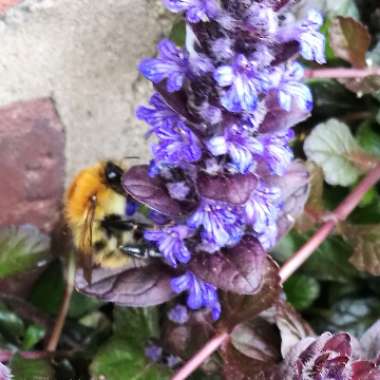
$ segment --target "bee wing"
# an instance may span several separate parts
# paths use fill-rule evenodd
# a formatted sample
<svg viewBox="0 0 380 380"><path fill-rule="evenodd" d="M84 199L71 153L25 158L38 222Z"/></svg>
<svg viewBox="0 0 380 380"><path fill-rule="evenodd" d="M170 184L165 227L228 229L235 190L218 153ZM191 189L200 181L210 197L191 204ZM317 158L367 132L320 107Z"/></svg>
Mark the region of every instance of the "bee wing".
<svg viewBox="0 0 380 380"><path fill-rule="evenodd" d="M94 195L90 200L82 230L81 238L80 243L80 263L83 269L84 276L87 282L91 284L92 273L93 261L92 259L93 255L92 249L93 249L92 239L93 223L94 225L96 206L96 198Z"/></svg>

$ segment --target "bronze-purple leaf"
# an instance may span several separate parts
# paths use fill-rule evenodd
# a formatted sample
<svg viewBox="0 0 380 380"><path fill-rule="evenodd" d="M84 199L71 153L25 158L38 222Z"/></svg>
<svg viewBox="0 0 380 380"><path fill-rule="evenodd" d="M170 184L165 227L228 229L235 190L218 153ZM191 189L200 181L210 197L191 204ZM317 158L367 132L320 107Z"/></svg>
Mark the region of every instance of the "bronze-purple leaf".
<svg viewBox="0 0 380 380"><path fill-rule="evenodd" d="M309 173L301 161L298 160L291 163L286 174L280 177L274 177L269 180L272 185L280 188L282 195L282 205L277 222L278 231L277 240L281 239L293 226L296 220L302 213L309 195L310 187Z"/></svg>
<svg viewBox="0 0 380 380"><path fill-rule="evenodd" d="M251 174L239 174L219 176L213 176L203 173L198 178L198 187L200 194L204 197L220 201L231 203L236 205L240 205L246 203L257 185L257 177Z"/></svg>
<svg viewBox="0 0 380 380"><path fill-rule="evenodd" d="M198 277L222 290L233 292L239 294L253 294L260 288L265 269L265 265L266 254L260 243L254 237L246 236L242 240L237 246L211 255L207 253L202 254L195 257L190 264L190 268Z"/></svg>
<svg viewBox="0 0 380 380"><path fill-rule="evenodd" d="M126 192L132 196L137 201L147 206L152 209L172 218L178 217L181 213L180 205L173 199L169 195L163 182L158 178L153 178L148 175L148 165L132 166L123 176L122 181L123 186Z"/></svg>
<svg viewBox="0 0 380 380"><path fill-rule="evenodd" d="M238 324L252 319L257 315L273 306L278 301L281 289L280 280L278 273L278 265L272 260L270 256L266 256L263 267L262 279L259 287L254 294L248 295L240 295L235 292L222 292L221 294L223 314L223 323L226 327L233 328Z"/></svg>
<svg viewBox="0 0 380 380"><path fill-rule="evenodd" d="M94 269L92 275L92 282L89 286L83 275L83 271L79 269L76 279L76 288L80 291L91 296L94 296L102 300L115 303L119 305L138 307L143 307L152 306L164 303L175 296L170 286L170 280L173 274L168 271L163 265L152 265L136 268L125 267L116 269L98 268Z"/></svg>

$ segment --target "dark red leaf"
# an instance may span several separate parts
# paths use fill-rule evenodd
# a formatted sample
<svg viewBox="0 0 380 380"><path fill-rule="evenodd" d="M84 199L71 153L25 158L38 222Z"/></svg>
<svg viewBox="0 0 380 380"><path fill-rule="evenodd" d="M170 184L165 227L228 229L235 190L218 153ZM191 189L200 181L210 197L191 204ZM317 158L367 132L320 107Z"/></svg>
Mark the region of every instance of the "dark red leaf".
<svg viewBox="0 0 380 380"><path fill-rule="evenodd" d="M241 295L234 292L225 292L221 293L223 316L222 324L229 328L233 328L238 324L255 318L255 316L268 309L278 300L281 288L277 265L268 255L264 261L261 283L253 295ZM223 278L224 274L220 276Z"/></svg>
<svg viewBox="0 0 380 380"><path fill-rule="evenodd" d="M243 204L247 202L254 189L256 188L258 180L253 174L245 174L247 175L240 174L220 176L211 176L204 173L198 176L198 186L200 194L204 197L237 205Z"/></svg>
<svg viewBox="0 0 380 380"><path fill-rule="evenodd" d="M231 334L231 339L230 341L236 350L248 357L264 363L271 363L273 364L279 362L281 358L280 347L281 339L277 328L271 323L263 317L258 316L258 317L248 322L237 325L233 330Z"/></svg>
<svg viewBox="0 0 380 380"><path fill-rule="evenodd" d="M260 288L265 270L266 253L258 241L252 237L246 235L238 245L223 252L218 252L214 254L204 253L195 257L190 264L190 269L200 278L205 281L214 285L218 288L226 291L230 291L239 294L253 294Z"/></svg>
<svg viewBox="0 0 380 380"><path fill-rule="evenodd" d="M165 266L154 264L138 268L134 267L126 267L115 269L95 268L92 273L92 282L89 286L83 275L83 271L79 269L76 279L76 287L79 291L106 301L126 306L143 307L157 305L166 302L175 296L170 286L170 280L173 274L169 272Z"/></svg>
<svg viewBox="0 0 380 380"><path fill-rule="evenodd" d="M181 213L181 209L178 203L169 196L165 186L159 178L153 178L148 175L148 165L132 166L124 175L122 180L123 186L126 192L139 202L148 206L148 207L165 215L173 218L178 217Z"/></svg>

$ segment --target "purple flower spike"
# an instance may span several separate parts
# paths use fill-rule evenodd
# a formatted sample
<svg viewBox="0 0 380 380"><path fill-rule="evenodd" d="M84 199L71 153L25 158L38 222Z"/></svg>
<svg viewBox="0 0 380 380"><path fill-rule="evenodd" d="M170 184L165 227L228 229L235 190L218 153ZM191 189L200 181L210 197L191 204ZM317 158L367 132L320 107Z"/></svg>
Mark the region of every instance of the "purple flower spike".
<svg viewBox="0 0 380 380"><path fill-rule="evenodd" d="M169 320L178 324L183 324L187 323L189 319L189 315L188 310L185 306L181 305L177 305L168 312L168 316Z"/></svg>
<svg viewBox="0 0 380 380"><path fill-rule="evenodd" d="M171 11L175 13L182 12L186 12L186 17L188 22L192 23L196 23L200 21L207 21L215 18L218 14L219 8L214 0L164 0L165 6Z"/></svg>
<svg viewBox="0 0 380 380"><path fill-rule="evenodd" d="M144 238L149 241L156 242L159 249L162 254L165 261L170 265L177 268L177 262L184 263L188 263L191 258L191 254L185 244L184 240L192 234L189 228L185 226L176 226L174 227L170 227L164 228L160 230L146 230L144 233Z"/></svg>
<svg viewBox="0 0 380 380"><path fill-rule="evenodd" d="M170 92L175 92L182 88L185 78L187 70L187 59L182 49L177 48L173 42L167 39L164 39L158 44L159 58L145 59L140 63L139 68L140 72L148 79L156 84L167 78L167 90Z"/></svg>
<svg viewBox="0 0 380 380"><path fill-rule="evenodd" d="M195 276L191 271L187 271L186 273L178 277L174 278L171 282L171 286L174 292L179 293L186 291L188 292L187 303L188 307L194 310L198 309L202 307L209 308L211 311L212 316L214 320L218 319L220 315L221 311L221 307L217 295L216 288L213 286L202 281Z"/></svg>
<svg viewBox="0 0 380 380"><path fill-rule="evenodd" d="M268 77L256 70L254 64L247 59L244 55L240 54L235 60L234 64L231 66L226 65L218 67L214 72L214 78L221 87L229 87L229 89L222 95L221 100L222 105L228 110L232 112L243 112L241 111L253 112L256 108L258 100L258 94L268 88L270 83Z"/></svg>
<svg viewBox="0 0 380 380"><path fill-rule="evenodd" d="M188 225L192 228L202 227L202 236L204 243L213 244L219 247L227 246L231 239L231 232L234 227L236 227L237 215L233 212L231 208L220 202L203 201L197 210L188 220Z"/></svg>
<svg viewBox="0 0 380 380"><path fill-rule="evenodd" d="M254 157L264 152L264 148L261 142L255 138L249 135L248 131L241 127L235 125L225 130L224 136L217 136L210 139L207 144L208 149L214 156L218 156L226 154L229 154L232 163L231 166L234 170L240 173L246 173L251 169L252 169L255 162Z"/></svg>
<svg viewBox="0 0 380 380"><path fill-rule="evenodd" d="M324 63L324 37L319 31L323 21L319 13L311 11L305 21L294 21L284 16L295 2L288 0L162 0L170 11L184 14L186 21L186 42L183 51L168 40L164 40L158 45L159 54L157 58L144 60L140 66L141 72L154 83L157 93L150 99L150 106L138 108L137 116L151 126L148 134L154 134L157 140L152 146L153 160L149 168L149 178L142 181L130 181L128 193L137 195L140 201L167 216L165 221L154 230L146 231L145 238L157 245L165 262L172 267L180 266L184 274L173 279L171 285L176 293L187 292L187 305L190 309L209 308L215 320L221 312L216 289L224 286L214 278L207 283L197 278L193 262L201 258L223 262L227 255L247 239L254 240L263 252L274 247L282 233L301 212L304 204L301 196L293 198L279 178L289 171L294 156L290 145L293 135L292 127L310 116L313 104L312 93L304 83L304 70L295 60L299 56ZM170 311L170 318L181 320L181 311L177 308ZM258 271L254 265L252 271Z"/></svg>

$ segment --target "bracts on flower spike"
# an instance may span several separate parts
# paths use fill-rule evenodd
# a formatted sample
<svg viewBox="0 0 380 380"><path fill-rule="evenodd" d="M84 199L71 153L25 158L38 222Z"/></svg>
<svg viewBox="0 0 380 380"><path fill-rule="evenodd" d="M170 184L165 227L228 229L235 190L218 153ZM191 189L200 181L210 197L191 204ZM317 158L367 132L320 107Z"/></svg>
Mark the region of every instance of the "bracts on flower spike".
<svg viewBox="0 0 380 380"><path fill-rule="evenodd" d="M324 37L318 30L323 22L318 12L311 11L305 20L290 24L283 14L291 9L289 1L195 0L163 0L169 11L183 14L187 24L186 47L180 48L166 38L158 44L158 57L145 59L139 64L140 72L153 83L156 89L148 107L141 106L136 115L150 126L147 136L154 134L158 141L152 145L153 159L148 172L146 168L133 169L126 175L124 183L126 190L135 200L144 204L162 217L155 228L145 231L145 239L155 246L162 256L162 261L176 271L170 285L176 294L187 293L187 305L190 309L209 308L215 320L220 316L221 309L216 286L197 277L192 269L201 255L231 255L240 244L251 257L260 257L250 248L260 246L268 250L274 246L281 234L288 193L284 188L293 157L290 145L293 135L291 127L308 117L313 105L311 92L303 82L303 69L297 61L299 56L320 63L324 63ZM263 266L259 265L251 270L261 271Z"/></svg>

